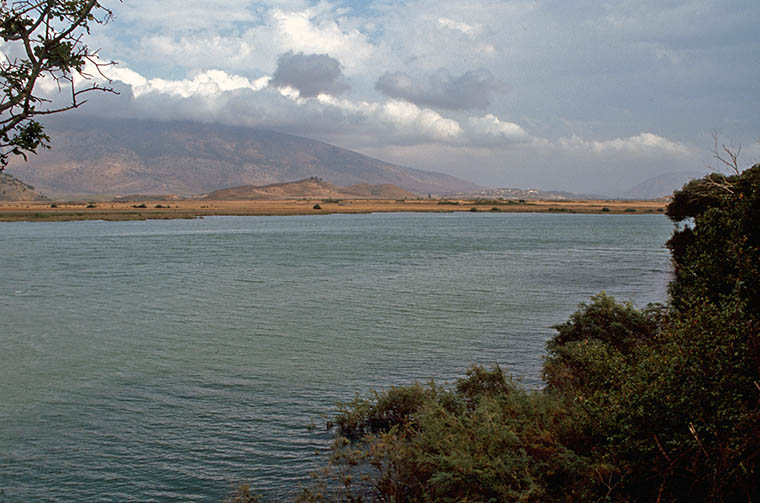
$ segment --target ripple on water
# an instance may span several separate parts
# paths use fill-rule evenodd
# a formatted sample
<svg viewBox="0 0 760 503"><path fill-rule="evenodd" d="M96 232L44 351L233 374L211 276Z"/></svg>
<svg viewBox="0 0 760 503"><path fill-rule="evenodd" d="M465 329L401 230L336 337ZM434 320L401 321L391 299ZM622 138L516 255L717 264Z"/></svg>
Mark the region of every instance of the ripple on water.
<svg viewBox="0 0 760 503"><path fill-rule="evenodd" d="M670 260L663 246L671 227L663 216L397 214L312 217L218 217L187 221L41 223L36 225L2 224L0 296L0 384L0 485L4 501L219 501L237 482L246 481L273 497L292 494L316 465L314 451L323 452L331 436L324 428L324 415L338 403L366 390L433 378L443 381L456 379L473 363L498 364L523 378L524 385L537 388L544 343L552 334L551 326L565 320L578 303L601 290L639 304L665 300Z"/></svg>

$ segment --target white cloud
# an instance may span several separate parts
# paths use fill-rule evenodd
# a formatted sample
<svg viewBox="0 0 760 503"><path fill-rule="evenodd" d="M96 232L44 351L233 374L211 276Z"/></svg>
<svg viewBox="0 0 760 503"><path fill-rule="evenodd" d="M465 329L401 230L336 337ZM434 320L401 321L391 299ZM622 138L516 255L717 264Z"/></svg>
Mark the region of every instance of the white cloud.
<svg viewBox="0 0 760 503"><path fill-rule="evenodd" d="M220 24L214 23L219 14L225 14L225 6L210 8L197 6L198 12L192 16L181 15L179 29L165 16L159 16L147 23L147 27L156 26L151 30L141 29L128 51L132 59L174 67L181 67L198 70L212 67L249 74L273 71L278 57L287 51L326 54L339 60L347 73L365 72L377 49L353 20L335 15L337 11L332 4L324 2L308 7L299 2L290 6L279 3L275 7L259 5L255 7L249 2L231 8L233 19ZM137 22L142 19L130 10L128 18ZM163 2L160 7L149 7L150 12L163 9Z"/></svg>
<svg viewBox="0 0 760 503"><path fill-rule="evenodd" d="M275 37L283 51L291 50L309 53L324 53L336 58L344 65L347 72L355 71L359 68L364 66L372 54L374 48L368 41L366 35L354 27L343 28L339 21L326 16L320 16L324 13L318 9L308 9L300 11L287 11L275 8L269 14L274 23L271 28L260 30L258 32L267 32Z"/></svg>
<svg viewBox="0 0 760 503"><path fill-rule="evenodd" d="M480 117L470 117L468 120L468 129L472 138L475 143L487 143L522 142L529 141L531 138L523 129L520 125L512 122L501 121L499 118L492 114L486 114Z"/></svg>
<svg viewBox="0 0 760 503"><path fill-rule="evenodd" d="M483 26L480 24L469 24L457 21L444 17L439 17L437 21L440 27L461 32L466 35L473 38L482 32Z"/></svg>
<svg viewBox="0 0 760 503"><path fill-rule="evenodd" d="M625 138L617 138L610 140L599 141L595 140L586 140L575 136L568 138L560 138L556 143L557 147L572 151L580 151L602 155L626 154L641 155L664 155L680 157L687 157L693 155L692 150L685 145L651 133L643 132L638 135Z"/></svg>
<svg viewBox="0 0 760 503"><path fill-rule="evenodd" d="M432 110L419 107L409 102L397 100L390 100L383 103L355 102L345 99L339 99L323 94L318 97L319 102L325 106L334 107L351 116L347 127L355 127L358 123L371 130L380 130L384 132L383 141L407 144L434 142L458 142L462 136L463 131L459 123L455 120L444 117Z"/></svg>
<svg viewBox="0 0 760 503"><path fill-rule="evenodd" d="M192 68L222 67L228 69L238 69L248 67L255 52L251 43L237 35L224 36L210 33L188 35L150 34L141 38L135 52L144 55L142 57L154 62L172 65L180 65Z"/></svg>
<svg viewBox="0 0 760 503"><path fill-rule="evenodd" d="M129 85L135 98L151 93L165 94L173 97L188 98L199 96L209 98L215 98L226 92L248 89L254 91L258 91L266 87L269 81L269 77L262 77L252 81L244 77L229 74L220 70L211 70L199 73L189 79L179 80L168 80L156 78L149 80L126 68L119 68L109 72L109 77Z"/></svg>

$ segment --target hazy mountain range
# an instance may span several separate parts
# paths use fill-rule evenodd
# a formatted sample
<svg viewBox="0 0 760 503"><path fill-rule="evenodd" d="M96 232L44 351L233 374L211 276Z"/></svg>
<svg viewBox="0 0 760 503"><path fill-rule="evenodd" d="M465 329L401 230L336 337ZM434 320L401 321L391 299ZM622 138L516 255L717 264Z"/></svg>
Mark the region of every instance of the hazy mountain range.
<svg viewBox="0 0 760 503"><path fill-rule="evenodd" d="M52 140L53 148L30 157L28 164L16 159L7 171L46 194L169 194L191 195L246 185L258 186L318 177L330 183L342 186L361 184L391 184L418 194L457 192L478 189L477 185L448 175L398 166L315 140L263 130L186 122L157 122L142 120L114 120L71 118L57 119L45 125Z"/></svg>
<svg viewBox="0 0 760 503"><path fill-rule="evenodd" d="M622 197L630 199L652 199L671 195L673 191L679 189L690 180L705 176L706 171L681 171L667 173L654 177L648 179L640 183L621 194Z"/></svg>

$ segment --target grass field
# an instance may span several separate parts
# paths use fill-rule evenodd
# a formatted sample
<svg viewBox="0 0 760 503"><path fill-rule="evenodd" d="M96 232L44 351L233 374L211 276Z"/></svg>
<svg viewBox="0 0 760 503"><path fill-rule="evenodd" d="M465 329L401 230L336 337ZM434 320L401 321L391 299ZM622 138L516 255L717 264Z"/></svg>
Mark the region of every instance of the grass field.
<svg viewBox="0 0 760 503"><path fill-rule="evenodd" d="M0 203L0 221L133 220L191 218L215 215L289 215L390 212L456 212L461 211L476 212L532 212L630 214L644 214L661 213L666 205L664 201L581 200L577 201L483 201L436 199L402 200L330 200L308 199L270 200L237 200L233 201L188 199L175 201L151 200L132 202L32 202Z"/></svg>

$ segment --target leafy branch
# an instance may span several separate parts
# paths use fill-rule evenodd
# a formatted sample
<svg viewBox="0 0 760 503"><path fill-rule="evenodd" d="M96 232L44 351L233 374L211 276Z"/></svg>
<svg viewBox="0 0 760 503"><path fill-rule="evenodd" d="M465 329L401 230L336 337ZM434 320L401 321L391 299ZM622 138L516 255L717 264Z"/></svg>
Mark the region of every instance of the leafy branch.
<svg viewBox="0 0 760 503"><path fill-rule="evenodd" d="M94 91L118 94L110 85L111 81L104 75L104 69L116 63L100 61L97 50L93 50L84 42L92 24L105 24L113 18L113 12L96 0L1 0L0 5L0 36L4 42L2 46L3 59L0 63L0 172L6 167L11 156L17 155L27 159L27 153L36 153L37 147L48 148L50 139L36 118L75 109L87 102L83 96ZM38 84L46 79L54 82L60 93L68 90L68 98L64 104L55 104L38 91ZM108 84L102 85L91 72L95 72Z"/></svg>

